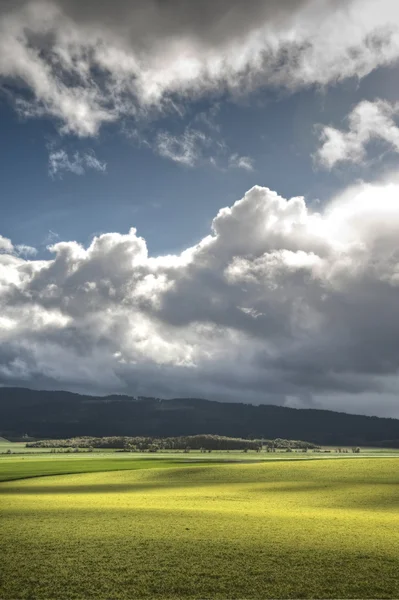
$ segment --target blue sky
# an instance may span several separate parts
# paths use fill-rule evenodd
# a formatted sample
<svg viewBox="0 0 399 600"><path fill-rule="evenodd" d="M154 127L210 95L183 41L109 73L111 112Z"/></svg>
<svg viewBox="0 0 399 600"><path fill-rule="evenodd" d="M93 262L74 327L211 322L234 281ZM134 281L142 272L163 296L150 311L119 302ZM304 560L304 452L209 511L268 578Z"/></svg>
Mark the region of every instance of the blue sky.
<svg viewBox="0 0 399 600"><path fill-rule="evenodd" d="M317 124L330 123L340 127L353 106L362 99L375 99L375 89L383 92L383 97L394 101L397 70L391 67L373 73L359 82L352 78L327 90L310 89L290 94L264 89L237 101L224 97L184 104L185 115L170 114L145 122L130 120L105 126L95 138L83 139L73 135L60 135L57 131L57 123L48 118L27 119L19 116L5 96L2 100L0 116L2 169L2 234L17 243L33 245L42 253L56 233L61 240L76 240L86 246L97 233L110 231L125 232L133 226L146 238L151 254L177 252L198 241L208 233L211 221L220 208L230 205L255 184L269 187L287 197L304 194L309 204L328 201L335 193L357 177L364 177L364 167L352 167L329 172L315 164L312 156L318 148ZM217 158L217 167L203 161L189 167L159 155L129 132L139 130L143 140L153 137L158 130L180 135L190 126L205 133L212 140L226 145L226 149L208 148L206 154ZM105 173L90 169L81 175L61 169L52 176L49 172L49 155L60 148L70 155L92 151L106 167ZM251 157L253 170L228 166L228 157L234 154ZM208 124L198 116L206 117Z"/></svg>
<svg viewBox="0 0 399 600"><path fill-rule="evenodd" d="M233 2L204 0L200 15L193 4L182 0L140 2L91 2L22 0L16 3L0 2L0 154L1 158L0 285L1 384L80 390L91 393L121 392L173 396L201 395L209 398L323 407L399 416L396 402L399 355L396 327L396 242L399 231L398 170L399 135L398 114L399 12L393 0L340 2L303 0Z"/></svg>

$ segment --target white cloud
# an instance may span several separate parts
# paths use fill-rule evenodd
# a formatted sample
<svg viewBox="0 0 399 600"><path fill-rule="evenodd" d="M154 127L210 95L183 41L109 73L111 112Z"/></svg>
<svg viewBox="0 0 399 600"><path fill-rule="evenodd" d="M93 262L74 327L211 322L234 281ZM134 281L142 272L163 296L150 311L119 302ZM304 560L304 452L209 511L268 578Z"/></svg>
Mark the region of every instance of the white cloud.
<svg viewBox="0 0 399 600"><path fill-rule="evenodd" d="M339 407L350 401L353 410L398 415L395 398L399 390L398 368L399 360L399 257L397 247L399 232L399 183L358 184L330 202L319 214L310 210L301 196L287 200L266 188L254 187L231 207L222 209L214 219L211 234L179 255L149 257L145 241L132 228L128 234L106 233L95 238L87 249L75 242L57 242L51 247L54 257L50 260L26 260L11 253L0 254L0 378L2 383L31 385L44 380L60 387L164 395L192 395L250 401L294 402L309 398L318 406Z"/></svg>
<svg viewBox="0 0 399 600"><path fill-rule="evenodd" d="M162 157L168 159L186 166L192 167L202 159L203 155L203 150L213 142L201 131L187 127L182 135L173 135L163 130L157 134L154 144L154 150Z"/></svg>
<svg viewBox="0 0 399 600"><path fill-rule="evenodd" d="M230 156L229 161L229 167L232 168L237 168L242 169L248 171L254 171L253 160L251 157L247 156L241 156L235 153Z"/></svg>
<svg viewBox="0 0 399 600"><path fill-rule="evenodd" d="M311 85L326 85L351 77L363 77L378 67L395 63L399 56L399 10L396 0L281 0L277 1L203 0L199 15L197 3L182 3L178 0L162 3L152 0L120 1L112 4L101 0L23 0L13 3L3 3L0 7L0 77L12 85L16 108L25 116L48 115L57 120L61 131L83 136L95 136L102 124L115 121L126 115L147 115L154 111L163 111L181 106L189 99L208 94L244 94L263 86L280 86L292 90Z"/></svg>
<svg viewBox="0 0 399 600"><path fill-rule="evenodd" d="M11 240L0 235L0 254L4 254L27 257L30 256L36 256L37 252L36 248L24 244L20 244L16 246L12 244Z"/></svg>
<svg viewBox="0 0 399 600"><path fill-rule="evenodd" d="M20 244L15 247L15 251L18 256L28 257L32 257L37 255L37 249L31 246L24 244Z"/></svg>
<svg viewBox="0 0 399 600"><path fill-rule="evenodd" d="M340 162L348 162L361 163L365 159L367 145L373 140L380 140L386 143L388 147L399 153L399 128L394 118L399 114L399 104L394 104L381 100L377 100L373 102L361 101L348 116L348 131L341 131L329 126L323 127L320 137L322 144L315 157L322 166L330 169Z"/></svg>
<svg viewBox="0 0 399 600"><path fill-rule="evenodd" d="M13 252L13 245L10 239L4 237L0 235L0 252L4 252L9 253Z"/></svg>
<svg viewBox="0 0 399 600"><path fill-rule="evenodd" d="M60 237L58 233L50 229L46 235L43 241L44 246L49 246L54 244L55 243L60 240Z"/></svg>
<svg viewBox="0 0 399 600"><path fill-rule="evenodd" d="M201 131L190 126L187 126L182 134L175 135L165 131L158 132L153 141L146 141L146 145L151 148L158 154L164 158L171 160L184 166L192 167L205 164L217 169L224 171L228 168L235 168L250 171L254 170L253 159L248 156L241 156L237 153L229 154L230 150L220 135L219 131L214 129L217 135L213 138ZM202 121L202 118L194 120ZM142 143L141 138L138 142Z"/></svg>
<svg viewBox="0 0 399 600"><path fill-rule="evenodd" d="M101 172L105 172L107 167L106 163L100 161L95 155L93 151L89 152L86 152L82 157L82 161L86 168L96 170Z"/></svg>
<svg viewBox="0 0 399 600"><path fill-rule="evenodd" d="M61 178L63 170L77 175L83 175L87 169L92 169L101 172L106 172L106 164L98 160L93 151L82 154L76 151L71 158L65 150L61 149L62 150L54 150L50 152L48 165L49 175L54 178L58 174Z"/></svg>

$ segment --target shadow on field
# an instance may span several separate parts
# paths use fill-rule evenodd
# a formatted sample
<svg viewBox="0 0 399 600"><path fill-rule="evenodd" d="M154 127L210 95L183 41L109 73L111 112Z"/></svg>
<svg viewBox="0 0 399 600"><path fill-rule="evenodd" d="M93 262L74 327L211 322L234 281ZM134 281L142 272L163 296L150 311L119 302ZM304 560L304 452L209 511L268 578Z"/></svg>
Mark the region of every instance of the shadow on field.
<svg viewBox="0 0 399 600"><path fill-rule="evenodd" d="M383 487L390 485L393 486L388 495L386 490L381 489L375 492L370 492L366 495L357 494L350 499L344 495L338 498L336 502L331 502L331 507L348 510L354 509L357 510L363 510L375 512L390 511L398 513L399 505L399 487L391 484L387 484ZM382 487L382 483L378 485Z"/></svg>
<svg viewBox="0 0 399 600"><path fill-rule="evenodd" d="M70 484L60 483L59 475L50 475L44 476L41 483L36 484L31 482L40 478L29 478L30 482L26 480L21 485L20 481L0 482L0 495L10 495L14 494L23 495L63 494L94 494L153 491L169 489L192 488L204 485L215 485L220 483L217 477L210 481L203 476L209 473L209 467L198 466L185 469L168 469L169 474L165 477L165 469L160 470L152 469L145 470L151 477L149 481L135 481L119 483L112 481L84 484ZM62 480L69 475L85 475L85 473L77 473L73 474L62 474ZM57 477L57 481L52 486L51 481L53 476ZM130 471L120 471L120 473L127 473ZM95 475L102 476L100 471ZM185 476L180 477L183 471ZM106 471L104 475L112 472Z"/></svg>
<svg viewBox="0 0 399 600"><path fill-rule="evenodd" d="M0 487L0 495L45 495L50 494L54 495L87 494L108 494L128 492L130 493L162 490L197 489L202 486L207 487L220 487L220 481L192 481L183 479L179 481L153 481L146 483L111 483L113 482L84 485L31 485L25 486L9 484ZM245 481L229 481L224 483L228 488L236 486L246 486L251 493L264 496L285 493L315 492L337 487L331 484L308 482L298 482L275 485L274 481L263 482ZM224 495L220 493L216 494L222 499Z"/></svg>
<svg viewBox="0 0 399 600"><path fill-rule="evenodd" d="M149 519L144 522L142 530L145 534L139 537L131 534L128 525L122 528L124 535L109 535L103 538L103 531L114 532L114 520L101 522L102 527L95 536L82 537L77 530L75 535L62 536L63 530L48 551L42 540L15 541L11 552L5 552L2 562L3 577L0 592L2 598L27 598L68 600L72 598L122 599L137 598L187 598L248 598L261 600L265 598L399 598L398 558L385 555L383 560L371 550L320 547L314 548L310 539L308 544L297 547L292 542L292 536L287 536L284 542L270 543L269 538L257 534L254 523L253 535L242 538L241 532L234 533L234 527L220 529L223 539L218 539L217 535L202 536L200 529L197 536L191 525L187 531L186 515L174 523L172 535L162 527L163 517L154 512L154 522L160 524L159 535L148 537L147 528L153 524ZM93 524L98 522L97 515L93 515ZM127 525L131 517L130 513L126 513ZM231 519L226 515L225 523Z"/></svg>
<svg viewBox="0 0 399 600"><path fill-rule="evenodd" d="M286 483L280 483L276 486L273 481L268 481L263 487L251 488L251 494L267 495L271 495L283 493L291 493L295 494L300 493L316 492L330 490L338 487L342 489L342 484L311 482L300 482L298 481Z"/></svg>
<svg viewBox="0 0 399 600"><path fill-rule="evenodd" d="M18 486L16 485L4 487L0 486L0 495L16 494L20 495L63 494L85 494L98 493L105 494L127 492L134 492L153 491L159 489L177 489L182 487L180 484L155 483L147 484L111 484L80 485L48 485ZM183 487L194 487L188 484ZM195 484L196 488L199 485Z"/></svg>

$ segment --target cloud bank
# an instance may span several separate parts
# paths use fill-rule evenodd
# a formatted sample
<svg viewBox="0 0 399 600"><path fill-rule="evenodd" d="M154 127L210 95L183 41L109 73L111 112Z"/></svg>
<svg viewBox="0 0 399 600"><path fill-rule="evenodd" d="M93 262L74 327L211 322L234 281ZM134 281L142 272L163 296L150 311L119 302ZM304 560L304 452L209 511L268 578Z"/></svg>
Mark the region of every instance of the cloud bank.
<svg viewBox="0 0 399 600"><path fill-rule="evenodd" d="M267 188L254 187L230 208L221 209L213 221L211 234L179 255L150 256L144 239L132 228L128 234L110 233L95 237L87 249L73 241L54 243L50 260L26 259L16 255L10 241L0 237L0 383L64 388L96 392L118 391L166 396L203 396L211 398L337 408L357 411L399 415L397 407L399 351L399 256L397 243L399 232L399 183L357 185L331 201L320 213L310 210L301 196L287 200Z"/></svg>
<svg viewBox="0 0 399 600"><path fill-rule="evenodd" d="M183 110L186 100L212 94L243 95L264 86L273 86L293 90L312 85L322 86L351 77L363 77L378 67L393 64L399 58L399 9L396 0L298 0L203 0L199 3L182 0L116 0L112 3L102 0L1 0L0 5L0 79L17 109L23 116L46 116L56 120L61 132L84 136L95 136L103 125L131 116L141 117L173 109Z"/></svg>

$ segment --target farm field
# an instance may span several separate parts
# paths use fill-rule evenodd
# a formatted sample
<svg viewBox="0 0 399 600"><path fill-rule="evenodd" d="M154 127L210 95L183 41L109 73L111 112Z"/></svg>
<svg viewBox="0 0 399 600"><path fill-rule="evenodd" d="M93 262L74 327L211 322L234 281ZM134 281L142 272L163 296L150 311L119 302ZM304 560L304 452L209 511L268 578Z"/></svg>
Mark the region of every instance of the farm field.
<svg viewBox="0 0 399 600"><path fill-rule="evenodd" d="M0 597L5 599L168 598L399 598L399 460L394 457L371 458L359 456L331 459L299 459L228 462L216 457L199 460L180 456L137 458L131 455L82 456L13 456L0 459L0 500L2 516L2 573Z"/></svg>

